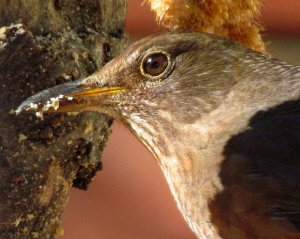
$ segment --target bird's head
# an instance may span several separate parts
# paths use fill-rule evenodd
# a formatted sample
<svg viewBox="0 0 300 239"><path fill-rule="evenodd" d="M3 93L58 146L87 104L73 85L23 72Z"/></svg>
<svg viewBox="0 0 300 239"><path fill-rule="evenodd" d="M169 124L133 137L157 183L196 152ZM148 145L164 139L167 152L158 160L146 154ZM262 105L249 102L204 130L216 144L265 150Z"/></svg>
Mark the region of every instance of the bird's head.
<svg viewBox="0 0 300 239"><path fill-rule="evenodd" d="M239 44L209 34L186 32L166 32L145 38L131 45L124 52L95 73L87 78L56 86L45 90L31 97L22 103L17 110L17 114L24 111L33 112L59 112L82 111L97 111L113 116L132 128L136 133L139 129L140 135L146 132L154 134L157 129L177 122L181 124L188 124L198 119L203 115L217 107L236 82L235 74L239 76L238 63L247 50Z"/></svg>
<svg viewBox="0 0 300 239"><path fill-rule="evenodd" d="M202 33L172 32L167 32L148 37L133 44L117 57L97 72L87 78L56 86L45 90L29 98L18 107L17 113L25 111L38 112L100 111L125 121L133 114L155 114L160 111L164 111L178 118L186 118L196 110L202 112L209 111L219 99L235 81L230 69L238 60L245 50L239 45L212 35Z"/></svg>

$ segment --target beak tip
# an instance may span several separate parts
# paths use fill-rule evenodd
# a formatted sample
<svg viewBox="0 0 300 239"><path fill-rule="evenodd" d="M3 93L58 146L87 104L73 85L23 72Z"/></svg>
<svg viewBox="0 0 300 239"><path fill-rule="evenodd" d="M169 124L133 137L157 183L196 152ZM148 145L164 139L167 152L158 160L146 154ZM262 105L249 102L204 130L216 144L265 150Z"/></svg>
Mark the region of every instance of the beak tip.
<svg viewBox="0 0 300 239"><path fill-rule="evenodd" d="M65 100L70 101L74 98L66 95L70 93L77 90L77 86L75 82L71 82L73 83L67 83L63 85L59 85L52 88L47 89L32 96L27 99L19 105L15 112L16 115L20 115L21 113L28 112L40 112L38 111L46 112L50 110L54 110L56 111L59 107L60 102L61 103L62 99Z"/></svg>
<svg viewBox="0 0 300 239"><path fill-rule="evenodd" d="M29 99L21 103L15 111L16 116L17 115L21 115L20 114L26 111L37 111L38 109L38 105L31 102L29 97Z"/></svg>
<svg viewBox="0 0 300 239"><path fill-rule="evenodd" d="M23 111L22 107L21 109L20 107L20 105L15 111L15 113L17 116L21 114Z"/></svg>

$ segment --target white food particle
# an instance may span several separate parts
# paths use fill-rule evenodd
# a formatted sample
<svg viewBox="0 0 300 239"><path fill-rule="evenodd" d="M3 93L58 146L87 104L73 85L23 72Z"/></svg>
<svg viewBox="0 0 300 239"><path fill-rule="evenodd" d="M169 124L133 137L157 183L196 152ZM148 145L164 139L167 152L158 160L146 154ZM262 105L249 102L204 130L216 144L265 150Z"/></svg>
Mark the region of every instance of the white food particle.
<svg viewBox="0 0 300 239"><path fill-rule="evenodd" d="M70 101L74 99L73 98L72 96L68 96L70 97L66 97L68 98L66 99Z"/></svg>
<svg viewBox="0 0 300 239"><path fill-rule="evenodd" d="M43 113L44 112L40 111L35 113L37 118L43 119Z"/></svg>
<svg viewBox="0 0 300 239"><path fill-rule="evenodd" d="M51 106L50 101L47 101L45 105L43 106L42 111L47 111Z"/></svg>
<svg viewBox="0 0 300 239"><path fill-rule="evenodd" d="M56 98L52 98L50 99L51 103L51 105L56 111L59 107L59 98L58 97Z"/></svg>
<svg viewBox="0 0 300 239"><path fill-rule="evenodd" d="M59 107L59 100L63 98L65 96L63 95L59 95L58 97L54 97L50 98L50 101L47 101L44 105L42 109L42 111L48 111L51 107L55 109L53 110L57 110Z"/></svg>
<svg viewBox="0 0 300 239"><path fill-rule="evenodd" d="M38 107L38 105L34 103L30 103L29 106L31 109L37 109Z"/></svg>

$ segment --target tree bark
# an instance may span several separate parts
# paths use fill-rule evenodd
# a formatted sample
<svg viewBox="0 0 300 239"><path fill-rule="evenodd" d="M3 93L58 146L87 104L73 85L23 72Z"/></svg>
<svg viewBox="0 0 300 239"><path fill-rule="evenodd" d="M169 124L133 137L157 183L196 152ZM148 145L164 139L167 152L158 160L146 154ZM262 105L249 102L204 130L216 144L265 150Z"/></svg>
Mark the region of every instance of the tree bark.
<svg viewBox="0 0 300 239"><path fill-rule="evenodd" d="M61 233L60 226L60 220L72 186L86 189L95 174L101 167L100 157L109 133L112 121L109 117L95 113L73 114L46 114L43 120L31 114L16 116L13 112L21 102L31 95L54 85L87 76L102 66L119 52L125 43L124 31L125 15L127 5L125 0L46 0L42 1L30 0L0 0L0 143L0 238L12 239L21 238L52 238Z"/></svg>

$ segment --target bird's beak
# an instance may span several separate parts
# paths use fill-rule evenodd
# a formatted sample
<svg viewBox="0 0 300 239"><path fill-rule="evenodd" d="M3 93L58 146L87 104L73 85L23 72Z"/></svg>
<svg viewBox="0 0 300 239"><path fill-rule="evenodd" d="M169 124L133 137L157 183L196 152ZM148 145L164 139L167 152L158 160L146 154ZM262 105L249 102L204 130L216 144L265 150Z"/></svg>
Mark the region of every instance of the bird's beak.
<svg viewBox="0 0 300 239"><path fill-rule="evenodd" d="M91 84L90 77L88 78L67 83L56 86L52 88L47 89L37 94L32 96L26 100L20 105L16 111L16 115L22 112L77 112L81 111L94 110L97 106L101 105L101 102L105 102L111 95L116 94L126 89L122 87L102 86L98 84Z"/></svg>

